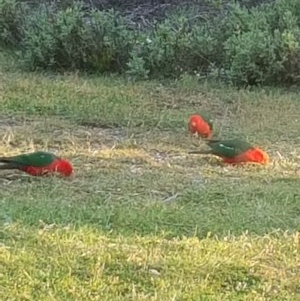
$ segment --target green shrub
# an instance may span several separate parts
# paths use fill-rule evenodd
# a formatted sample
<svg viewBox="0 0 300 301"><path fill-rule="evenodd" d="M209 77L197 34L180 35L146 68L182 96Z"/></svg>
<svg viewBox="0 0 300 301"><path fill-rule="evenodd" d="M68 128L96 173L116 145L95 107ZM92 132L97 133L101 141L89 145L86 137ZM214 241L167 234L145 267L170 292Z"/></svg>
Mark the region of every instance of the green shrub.
<svg viewBox="0 0 300 301"><path fill-rule="evenodd" d="M237 5L233 5L230 14L228 15L227 32L231 30L232 34L227 39L224 44L226 58L224 62L228 78L236 84L259 84L294 83L299 81L299 60L300 56L299 47L299 20L300 14L296 15L295 13L300 12L298 1L294 0L290 0L286 2L280 0L273 5L264 5L259 8L254 8L249 11Z"/></svg>
<svg viewBox="0 0 300 301"><path fill-rule="evenodd" d="M23 28L24 20L26 16L27 12L27 6L22 2L15 0L0 0L0 46L5 47L17 47L22 39L23 35Z"/></svg>
<svg viewBox="0 0 300 301"><path fill-rule="evenodd" d="M280 0L248 9L238 4L230 5L227 13L223 12L221 16L207 17L199 16L199 11L189 7L169 13L163 21L156 21L147 28L142 30L132 25L126 17L113 10L105 11L91 10L77 2L65 5L53 4L42 4L36 9L30 11L21 2L14 0L0 0L0 45L13 46L17 49L21 61L28 69L75 70L101 72L116 72L125 73L132 79L140 79L172 77L179 77L183 74L217 77L221 75L235 84L240 85L265 84L291 84L300 83L300 0Z"/></svg>
<svg viewBox="0 0 300 301"><path fill-rule="evenodd" d="M142 45L141 50L141 54L145 61L146 68L150 70L151 74L155 76L171 76L181 71L180 68L182 64L182 59L184 48L187 43L188 28L186 25L184 18L179 18L177 24L174 24L168 19L156 25L154 29L149 32L145 42Z"/></svg>
<svg viewBox="0 0 300 301"><path fill-rule="evenodd" d="M176 77L183 73L195 73L207 71L212 64L215 58L221 57L221 53L222 45L215 35L213 36L214 31L207 22L200 22L197 24L190 24L188 19L182 16L178 16L176 20L172 20L168 19L160 23L157 23L154 28L144 33L140 33L136 44L134 50L131 54L131 59L129 64L130 70L126 72L131 74L134 73L133 68L143 77L148 74L152 77Z"/></svg>
<svg viewBox="0 0 300 301"><path fill-rule="evenodd" d="M268 82L269 80L276 71L280 71L281 67L278 63L278 58L276 54L276 46L274 42L274 38L266 31L255 29L238 35L234 35L227 40L225 44L225 49L228 60L227 74L234 83L241 84L255 84Z"/></svg>
<svg viewBox="0 0 300 301"><path fill-rule="evenodd" d="M129 57L136 39L136 33L132 30L131 30L127 20L118 13L113 10L107 11L92 11L90 18L89 34L91 39L90 44L89 60L93 62L93 66L98 70L113 71L125 71Z"/></svg>
<svg viewBox="0 0 300 301"><path fill-rule="evenodd" d="M26 66L33 70L38 67L42 68L58 70L72 69L98 71L115 71L122 70L128 60L130 50L134 41L133 33L129 30L125 20L117 13L112 10L107 12L97 11L85 12L81 3L76 3L64 10L55 11L55 7L44 6L40 6L38 10L31 14L25 25L25 36L22 45L21 57Z"/></svg>
<svg viewBox="0 0 300 301"><path fill-rule="evenodd" d="M280 58L283 67L282 71L278 80L281 82L291 84L296 83L300 83L300 6L299 4L298 9L299 14L298 17L291 11L286 11L282 12L280 20L280 24L283 30L282 31L278 30L274 30L275 37L277 38Z"/></svg>

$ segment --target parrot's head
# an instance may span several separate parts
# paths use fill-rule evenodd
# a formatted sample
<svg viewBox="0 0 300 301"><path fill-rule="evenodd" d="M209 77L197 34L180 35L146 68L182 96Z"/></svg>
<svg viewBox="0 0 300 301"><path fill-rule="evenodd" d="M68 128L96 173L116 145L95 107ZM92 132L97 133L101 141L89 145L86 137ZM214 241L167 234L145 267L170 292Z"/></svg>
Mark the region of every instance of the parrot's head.
<svg viewBox="0 0 300 301"><path fill-rule="evenodd" d="M270 160L269 157L269 155L265 152L259 148L255 148L253 154L253 156L256 162L260 162L262 164L268 164Z"/></svg>
<svg viewBox="0 0 300 301"><path fill-rule="evenodd" d="M61 159L56 166L56 172L57 172L67 177L71 175L73 172L73 168L71 164L68 160L62 159Z"/></svg>
<svg viewBox="0 0 300 301"><path fill-rule="evenodd" d="M188 125L189 127L190 132L192 133L196 133L197 131L197 129L201 124L202 119L201 118L199 115L193 115L191 116L190 116Z"/></svg>
<svg viewBox="0 0 300 301"><path fill-rule="evenodd" d="M202 136L206 138L209 138L211 135L211 131L210 127L208 123L204 121L202 117L198 115L191 115L189 119L188 126L189 131L193 134L197 133Z"/></svg>

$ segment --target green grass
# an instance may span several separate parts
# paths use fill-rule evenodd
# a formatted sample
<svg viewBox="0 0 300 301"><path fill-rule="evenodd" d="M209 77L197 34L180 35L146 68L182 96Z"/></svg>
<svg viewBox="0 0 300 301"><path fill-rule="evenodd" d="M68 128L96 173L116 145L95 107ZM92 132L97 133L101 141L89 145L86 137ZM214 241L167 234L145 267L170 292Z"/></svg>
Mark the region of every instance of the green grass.
<svg viewBox="0 0 300 301"><path fill-rule="evenodd" d="M0 254L2 264L0 300L102 300L106 301L117 300L205 300L298 300L299 286L299 235L287 235L281 234L256 238L247 235L237 238L230 237L218 240L207 238L200 241L194 238L168 240L160 236L131 237L127 238L123 236L111 237L89 227L77 229L70 227L60 228L53 225L48 226L41 223L38 228L30 229L17 225L6 227L2 235L6 243Z"/></svg>
<svg viewBox="0 0 300 301"><path fill-rule="evenodd" d="M299 300L299 276L300 174L300 92L296 90L264 89L241 90L199 82L194 78L185 76L175 82L158 82L128 83L125 79L109 77L87 77L68 74L60 76L22 73L2 57L0 67L0 154L7 155L38 149L50 150L70 159L74 165L75 173L70 179L52 178L33 178L19 172L1 171L0 186L0 300L194 300ZM187 118L191 113L206 111L214 117L217 134L224 138L240 137L264 147L270 155L271 161L268 166L249 166L235 167L225 166L215 157L186 155L188 151L205 145L200 139L190 137L187 131Z"/></svg>

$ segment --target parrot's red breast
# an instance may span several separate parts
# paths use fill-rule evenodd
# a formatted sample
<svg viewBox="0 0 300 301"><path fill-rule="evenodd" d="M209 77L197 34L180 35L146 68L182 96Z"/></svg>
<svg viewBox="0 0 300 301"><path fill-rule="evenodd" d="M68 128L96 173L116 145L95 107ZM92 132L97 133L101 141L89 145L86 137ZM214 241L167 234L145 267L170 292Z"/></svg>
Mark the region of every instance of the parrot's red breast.
<svg viewBox="0 0 300 301"><path fill-rule="evenodd" d="M223 157L224 164L225 163L232 164L247 163L245 162L259 163L264 165L269 163L269 155L265 152L259 148L255 147L254 147L235 157L231 158Z"/></svg>
<svg viewBox="0 0 300 301"><path fill-rule="evenodd" d="M41 167L29 166L25 166L21 169L25 172L33 176L41 176L49 173L53 173L55 172L68 177L72 174L73 170L73 168L69 161L62 159L57 159L50 164L46 166Z"/></svg>

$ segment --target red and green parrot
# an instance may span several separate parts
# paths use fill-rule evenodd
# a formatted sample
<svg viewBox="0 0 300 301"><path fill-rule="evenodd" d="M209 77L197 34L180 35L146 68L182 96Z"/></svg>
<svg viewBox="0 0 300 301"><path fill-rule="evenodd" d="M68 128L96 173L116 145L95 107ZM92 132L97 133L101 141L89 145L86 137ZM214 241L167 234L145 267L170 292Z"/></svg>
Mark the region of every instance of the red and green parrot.
<svg viewBox="0 0 300 301"><path fill-rule="evenodd" d="M191 133L194 134L196 133L203 138L208 138L212 136L213 128L213 124L212 119L208 116L203 114L199 115L195 114L190 116L188 124L188 128Z"/></svg>
<svg viewBox="0 0 300 301"><path fill-rule="evenodd" d="M15 169L25 172L33 176L44 176L42 175L57 173L66 177L71 175L73 171L73 168L70 162L55 155L54 154L42 151L36 151L36 152L25 154L21 154L16 156L6 157L0 157L0 163L3 163L0 166L0 170Z"/></svg>
<svg viewBox="0 0 300 301"><path fill-rule="evenodd" d="M217 156L223 159L224 163L233 164L245 163L249 162L263 164L269 164L269 155L258 147L255 147L249 143L245 141L237 139L229 140L221 140L209 139L205 141L211 149L207 151L193 151L188 154L212 154Z"/></svg>

